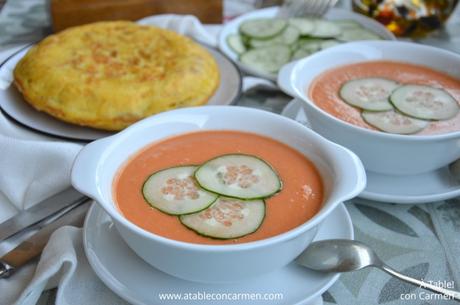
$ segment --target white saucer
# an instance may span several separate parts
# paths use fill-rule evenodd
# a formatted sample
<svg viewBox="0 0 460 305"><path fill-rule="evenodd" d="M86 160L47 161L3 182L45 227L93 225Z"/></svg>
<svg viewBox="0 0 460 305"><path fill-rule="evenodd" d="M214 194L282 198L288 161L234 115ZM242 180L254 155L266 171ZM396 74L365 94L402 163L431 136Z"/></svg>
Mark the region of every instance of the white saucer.
<svg viewBox="0 0 460 305"><path fill-rule="evenodd" d="M282 269L255 279L232 284L223 285L219 284L209 285L185 281L166 274L150 266L140 258L126 245L118 234L110 218L98 205L94 204L88 213L84 227L83 245L89 262L98 277L113 291L128 302L138 305L157 304L186 304L178 302L168 301L160 302L158 293L207 293L211 294L224 293L283 293L283 300L270 302L274 304L284 304L288 305L301 304L318 305L322 304L321 294L327 290L338 278L339 274L327 274L314 272L293 263ZM318 232L316 240L338 238L353 239L353 229L350 217L344 205L340 204L325 220ZM241 304L241 301L201 301L196 304ZM251 301L251 304L266 304L268 301Z"/></svg>
<svg viewBox="0 0 460 305"><path fill-rule="evenodd" d="M460 179L456 179L448 166L438 170L418 175L406 176L399 176L385 175L367 171L367 185L365 190L358 196L362 198L391 203L409 204L424 203L449 199L460 196ZM301 105L302 101L292 100L284 109L281 114L297 121L310 128L307 117Z"/></svg>
<svg viewBox="0 0 460 305"><path fill-rule="evenodd" d="M114 133L71 124L58 120L47 114L36 110L23 100L22 96L15 87L11 84L4 90L0 89L0 107L10 118L27 127L46 134L72 140L89 141L95 140L112 134ZM234 63L227 57L214 48L203 45L214 57L218 65L221 72L221 79L219 87L207 103L210 105L227 105L235 103L240 96L242 85L242 79L240 71ZM12 81L12 72L16 64L26 53L31 46L29 46L18 51L7 58L0 66L0 84L3 85L1 81L7 79Z"/></svg>

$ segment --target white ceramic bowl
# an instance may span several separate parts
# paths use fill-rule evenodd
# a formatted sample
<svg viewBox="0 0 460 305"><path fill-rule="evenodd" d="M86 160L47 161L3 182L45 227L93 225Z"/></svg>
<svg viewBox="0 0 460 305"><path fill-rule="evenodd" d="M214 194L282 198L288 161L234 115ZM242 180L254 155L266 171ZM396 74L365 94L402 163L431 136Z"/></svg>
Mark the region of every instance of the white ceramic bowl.
<svg viewBox="0 0 460 305"><path fill-rule="evenodd" d="M219 35L218 42L218 46L221 51L235 62L246 73L271 80L276 81L276 77L272 74L261 72L241 63L239 60L238 55L228 46L227 39L229 35L238 33L238 30L241 23L247 20L258 18L270 18L275 17L279 9L278 7L269 7L267 8L261 9L249 12L238 17L225 24ZM376 21L361 14L355 13L349 10L337 8L331 8L324 17L327 19L332 20L346 19L353 20L357 22L367 29L375 33L384 39L389 40L396 40L395 36L389 31L383 25Z"/></svg>
<svg viewBox="0 0 460 305"><path fill-rule="evenodd" d="M318 226L334 209L341 202L357 195L365 188L366 178L363 166L354 153L323 138L304 126L289 119L265 111L233 106L205 106L170 111L145 119L129 127L118 134L87 144L77 157L72 170L72 184L79 191L95 199L110 216L123 239L142 258L156 268L177 277L188 280L203 282L231 282L269 272L289 263L304 250L314 237ZM241 244L229 245L205 245L182 242L169 239L145 231L123 217L114 205L112 194L112 185L114 176L121 165L132 155L148 144L171 136L193 131L218 129L246 131L268 136L285 143L306 155L316 166L320 172L325 186L325 200L322 209L311 219L301 226L282 234L263 240Z"/></svg>
<svg viewBox="0 0 460 305"><path fill-rule="evenodd" d="M413 175L438 169L452 162L460 157L460 131L436 135L402 135L392 134L361 128L345 122L333 116L315 105L308 96L307 91L313 80L324 71L343 65L372 60L389 60L422 65L443 72L460 79L460 55L437 48L406 42L384 41L365 41L344 44L317 53L309 57L287 65L280 72L278 78L278 84L284 92L303 101L303 105L312 128L325 137L354 151L364 163L366 170L389 175Z"/></svg>

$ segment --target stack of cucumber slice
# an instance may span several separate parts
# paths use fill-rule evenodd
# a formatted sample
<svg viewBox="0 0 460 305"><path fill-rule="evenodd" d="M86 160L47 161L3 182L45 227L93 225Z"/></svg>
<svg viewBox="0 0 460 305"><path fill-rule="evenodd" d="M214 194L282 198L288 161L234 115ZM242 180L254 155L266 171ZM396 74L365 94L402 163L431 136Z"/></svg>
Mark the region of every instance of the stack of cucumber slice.
<svg viewBox="0 0 460 305"><path fill-rule="evenodd" d="M375 77L352 80L345 83L340 90L339 95L345 102L362 110L361 114L364 120L369 124L385 132L400 134L411 134L419 132L428 126L430 122L434 121L451 119L456 116L460 108L457 101L445 90L424 85L406 84L399 84L392 80Z"/></svg>
<svg viewBox="0 0 460 305"><path fill-rule="evenodd" d="M220 156L210 160L199 166L179 166L165 169L152 174L144 183L142 190L145 200L153 207L167 214L178 216L181 223L201 235L219 239L232 239L253 233L259 228L265 218L265 204L264 199L274 195L281 190L282 183L274 169L265 161L255 156L243 154L230 154Z"/></svg>
<svg viewBox="0 0 460 305"><path fill-rule="evenodd" d="M241 62L248 66L265 73L276 74L283 65L291 61L305 57L313 53L340 43L357 40L377 40L381 38L373 32L366 29L357 22L350 20L337 20L333 21L324 19L310 18L295 18L285 19L267 18L253 19L241 23L238 34L232 34L227 37L227 43L234 52L238 54Z"/></svg>

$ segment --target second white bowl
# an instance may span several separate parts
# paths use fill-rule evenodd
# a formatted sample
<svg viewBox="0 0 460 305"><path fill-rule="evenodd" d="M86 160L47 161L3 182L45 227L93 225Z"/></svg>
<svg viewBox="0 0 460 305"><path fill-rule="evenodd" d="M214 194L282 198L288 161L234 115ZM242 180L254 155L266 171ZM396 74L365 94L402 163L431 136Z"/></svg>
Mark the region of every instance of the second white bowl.
<svg viewBox="0 0 460 305"><path fill-rule="evenodd" d="M363 162L366 169L374 172L391 175L413 175L438 169L460 158L460 131L436 135L400 135L381 132L358 127L340 120L317 106L308 95L308 89L316 77L327 70L343 65L373 60L384 60L397 61L425 66L443 72L460 79L460 55L440 49L413 43L389 41L365 41L344 44L322 51L306 58L282 67L278 77L278 84L284 92L303 101L303 105L312 128L325 137L354 151Z"/></svg>

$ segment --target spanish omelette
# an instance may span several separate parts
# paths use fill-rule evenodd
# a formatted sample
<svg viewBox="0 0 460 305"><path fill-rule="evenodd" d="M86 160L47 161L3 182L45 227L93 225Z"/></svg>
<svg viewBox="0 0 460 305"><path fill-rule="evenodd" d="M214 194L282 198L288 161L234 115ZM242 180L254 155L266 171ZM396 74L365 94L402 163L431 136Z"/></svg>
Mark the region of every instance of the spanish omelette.
<svg viewBox="0 0 460 305"><path fill-rule="evenodd" d="M198 44L186 37L171 31L151 26L144 26L128 21L101 22L75 27L47 37L28 51L15 67L14 72L15 85L23 95L25 100L38 110L70 123L106 130L119 130L149 115L175 108L201 105L206 103L220 83L218 66L211 54Z"/></svg>

